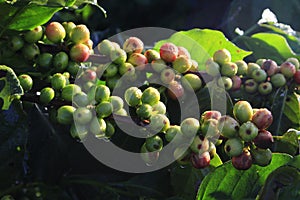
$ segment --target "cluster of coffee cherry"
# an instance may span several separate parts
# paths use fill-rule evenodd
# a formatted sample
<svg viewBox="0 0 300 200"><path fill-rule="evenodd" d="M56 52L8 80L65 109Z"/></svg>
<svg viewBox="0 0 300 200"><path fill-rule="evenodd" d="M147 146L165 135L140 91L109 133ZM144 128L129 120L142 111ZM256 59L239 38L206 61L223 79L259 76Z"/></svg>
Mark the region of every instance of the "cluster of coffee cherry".
<svg viewBox="0 0 300 200"><path fill-rule="evenodd" d="M215 80L220 87L224 87L226 90L233 91L237 90L242 89L251 94L258 93L262 95L268 95L272 93L277 88L278 88L295 83L300 85L300 73L299 62L297 58L289 58L284 62L279 65L274 61L270 59L258 59L255 63L253 62L246 63L243 59L235 62L231 62L231 55L229 51L225 49L222 49L215 52L212 58L209 59L206 63L206 72L211 76L215 77Z"/></svg>

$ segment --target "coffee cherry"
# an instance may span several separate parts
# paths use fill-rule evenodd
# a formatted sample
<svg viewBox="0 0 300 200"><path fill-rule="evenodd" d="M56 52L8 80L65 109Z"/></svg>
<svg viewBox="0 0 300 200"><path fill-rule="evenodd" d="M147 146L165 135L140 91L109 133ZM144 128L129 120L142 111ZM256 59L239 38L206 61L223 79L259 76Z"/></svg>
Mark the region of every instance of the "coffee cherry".
<svg viewBox="0 0 300 200"><path fill-rule="evenodd" d="M148 63L147 59L143 54L139 53L134 53L130 55L128 59L128 62L132 64L133 66L137 66L141 67L138 69L142 69L144 68L143 66L147 63Z"/></svg>
<svg viewBox="0 0 300 200"><path fill-rule="evenodd" d="M232 164L236 169L241 170L245 170L249 169L252 165L252 158L250 152L248 150L244 150L240 155L232 157Z"/></svg>
<svg viewBox="0 0 300 200"><path fill-rule="evenodd" d="M49 53L43 53L39 55L37 59L37 62L38 66L42 68L43 69L50 69L50 67L52 64L53 55Z"/></svg>
<svg viewBox="0 0 300 200"><path fill-rule="evenodd" d="M178 82L176 81L174 81L170 83L168 89L167 93L170 98L174 100L177 100L181 98L184 94L184 89L182 85Z"/></svg>
<svg viewBox="0 0 300 200"><path fill-rule="evenodd" d="M264 82L267 78L267 73L262 69L257 69L252 72L252 76L251 77L258 83Z"/></svg>
<svg viewBox="0 0 300 200"><path fill-rule="evenodd" d="M197 61L196 60L192 60L191 58L191 64L192 62L191 68L188 70L191 72L198 72L199 70L199 66Z"/></svg>
<svg viewBox="0 0 300 200"><path fill-rule="evenodd" d="M88 97L86 93L82 92L80 92L76 94L73 97L73 103L78 107L84 107L88 105L89 103L90 102Z"/></svg>
<svg viewBox="0 0 300 200"><path fill-rule="evenodd" d="M219 76L220 74L220 67L218 63L213 61L213 60L214 59L210 58L206 61L205 65L207 74L209 74L211 76L216 77L214 76Z"/></svg>
<svg viewBox="0 0 300 200"><path fill-rule="evenodd" d="M244 86L246 92L251 93L255 93L257 90L258 86L257 82L253 79L249 79L245 81Z"/></svg>
<svg viewBox="0 0 300 200"><path fill-rule="evenodd" d="M74 95L81 92L81 88L77 85L73 84L68 84L70 85L66 85L62 90L61 94L61 98L65 100L66 101L71 102Z"/></svg>
<svg viewBox="0 0 300 200"><path fill-rule="evenodd" d="M96 89L95 96L95 100L99 103L103 101L108 101L111 93L110 90L107 86L103 85L98 85Z"/></svg>
<svg viewBox="0 0 300 200"><path fill-rule="evenodd" d="M294 81L298 84L300 84L300 70L297 70L294 75Z"/></svg>
<svg viewBox="0 0 300 200"><path fill-rule="evenodd" d="M79 43L83 43L89 40L90 38L90 32L88 28L84 25L80 24L73 28L72 29L70 33L70 37L71 41L78 44Z"/></svg>
<svg viewBox="0 0 300 200"><path fill-rule="evenodd" d="M33 85L33 81L31 77L28 75L26 74L22 74L18 76L18 80L19 80L21 86L25 92L31 90Z"/></svg>
<svg viewBox="0 0 300 200"><path fill-rule="evenodd" d="M232 138L237 136L238 134L239 128L239 124L236 120L229 116L222 116L218 121L218 129L220 132L220 134L227 138Z"/></svg>
<svg viewBox="0 0 300 200"><path fill-rule="evenodd" d="M53 59L53 65L56 71L61 72L62 72L67 68L69 59L68 54L64 52L60 52L56 54Z"/></svg>
<svg viewBox="0 0 300 200"><path fill-rule="evenodd" d="M115 112L123 108L124 104L124 103L123 99L118 96L110 96L109 98L109 102L111 103L113 108L113 112Z"/></svg>
<svg viewBox="0 0 300 200"><path fill-rule="evenodd" d="M219 49L221 50L216 50L218 51L214 52L213 56L213 60L219 64L221 65L227 62L230 62L231 60L231 56L230 52L226 49Z"/></svg>
<svg viewBox="0 0 300 200"><path fill-rule="evenodd" d="M88 130L86 126L85 125L81 125L77 124L76 125L73 123L70 128L70 133L73 138L80 139L82 140L83 139L87 136L88 132Z"/></svg>
<svg viewBox="0 0 300 200"><path fill-rule="evenodd" d="M196 136L193 141L191 145L190 144L190 148L192 151L193 152L197 154L201 154L208 151L209 149L209 142L206 138L202 139L201 140L199 136Z"/></svg>
<svg viewBox="0 0 300 200"><path fill-rule="evenodd" d="M163 147L163 143L162 139L159 136L155 135L157 136L150 137L146 139L145 143L146 147L149 152L158 151L160 151Z"/></svg>
<svg viewBox="0 0 300 200"><path fill-rule="evenodd" d="M174 70L170 69L166 69L162 70L160 77L161 81L166 84L168 84L173 81L175 80L175 75L176 77Z"/></svg>
<svg viewBox="0 0 300 200"><path fill-rule="evenodd" d="M189 59L185 56L179 56L172 62L173 66L173 67L176 71L180 73L184 73L188 71L191 67L192 64L190 59Z"/></svg>
<svg viewBox="0 0 300 200"><path fill-rule="evenodd" d="M225 143L224 148L226 154L231 157L238 156L242 154L243 153L243 149L244 145L242 141L238 138L232 138L228 139Z"/></svg>
<svg viewBox="0 0 300 200"><path fill-rule="evenodd" d="M163 70L167 68L166 62L165 61L161 59L158 59L153 61L152 60L151 65L152 69L156 72L159 73Z"/></svg>
<svg viewBox="0 0 300 200"><path fill-rule="evenodd" d="M105 120L101 118L93 117L93 118L90 124L89 131L93 134L98 138L103 138L105 135L106 130L107 126Z"/></svg>
<svg viewBox="0 0 300 200"><path fill-rule="evenodd" d="M270 79L271 82L274 87L277 88L284 86L286 83L286 79L283 74L279 73L272 75Z"/></svg>
<svg viewBox="0 0 300 200"><path fill-rule="evenodd" d="M242 139L243 140L247 142L249 142L253 140L258 134L258 128L251 122L250 121L243 123L240 127L239 131L239 135Z"/></svg>
<svg viewBox="0 0 300 200"><path fill-rule="evenodd" d="M234 63L236 64L238 68L237 73L238 76L245 76L247 75L248 67L247 63L245 61L241 60L237 61Z"/></svg>
<svg viewBox="0 0 300 200"><path fill-rule="evenodd" d="M211 110L210 111L206 111L203 113L202 113L200 121L200 123L203 123L208 120L211 119L219 120L221 117L221 113L219 111Z"/></svg>
<svg viewBox="0 0 300 200"><path fill-rule="evenodd" d="M264 62L263 63L261 67L262 69L266 71L268 76L271 76L275 74L278 67L277 63L274 61L269 59Z"/></svg>
<svg viewBox="0 0 300 200"><path fill-rule="evenodd" d="M34 43L32 44L28 44L24 45L24 47L22 49L22 53L25 59L28 60L33 60L37 58L40 53L39 47L35 44Z"/></svg>
<svg viewBox="0 0 300 200"><path fill-rule="evenodd" d="M231 90L234 91L239 90L241 88L242 82L241 78L239 76L235 75L236 76L231 77L232 81L232 86Z"/></svg>
<svg viewBox="0 0 300 200"><path fill-rule="evenodd" d="M148 165L152 165L158 160L159 156L159 151L149 152L146 147L146 143L144 143L141 148L140 152L141 152L140 154L143 161Z"/></svg>
<svg viewBox="0 0 300 200"><path fill-rule="evenodd" d="M61 124L67 125L72 123L73 121L73 113L74 113L76 109L72 106L66 105L62 106L57 110L57 122Z"/></svg>
<svg viewBox="0 0 300 200"><path fill-rule="evenodd" d="M259 93L263 95L267 95L271 93L273 88L272 89L272 84L269 82L262 82L264 83L260 83L258 86L258 89Z"/></svg>
<svg viewBox="0 0 300 200"><path fill-rule="evenodd" d="M260 148L265 149L270 148L274 142L273 136L272 135L269 131L265 130L261 129L263 130L259 130L258 134L254 139L253 141L256 146Z"/></svg>
<svg viewBox="0 0 300 200"><path fill-rule="evenodd" d="M66 38L70 38L71 37L71 33L72 29L76 27L75 23L71 22L63 22L62 25L64 28L66 32Z"/></svg>
<svg viewBox="0 0 300 200"><path fill-rule="evenodd" d="M111 122L107 121L106 120L106 125L105 136L106 138L110 138L114 135L115 131L115 127L114 126Z"/></svg>
<svg viewBox="0 0 300 200"><path fill-rule="evenodd" d="M267 59L261 58L259 59L257 59L256 62L259 66L262 66L263 64Z"/></svg>
<svg viewBox="0 0 300 200"><path fill-rule="evenodd" d="M140 89L136 87L131 87L129 88L125 91L124 97L126 102L129 106L130 106L134 107L140 104L141 103L141 99L142 93Z"/></svg>
<svg viewBox="0 0 300 200"><path fill-rule="evenodd" d="M210 156L209 152L205 152L201 154L193 153L191 155L191 162L193 167L197 169L199 169L204 168L209 166L210 162Z"/></svg>
<svg viewBox="0 0 300 200"><path fill-rule="evenodd" d="M111 115L113 111L113 107L111 103L107 101L103 101L96 106L96 111L97 115L99 118L103 118L107 117Z"/></svg>
<svg viewBox="0 0 300 200"><path fill-rule="evenodd" d="M165 138L167 142L171 142L176 136L177 135L178 135L177 137L181 136L182 134L180 126L176 125L171 125L167 130L165 134Z"/></svg>
<svg viewBox="0 0 300 200"><path fill-rule="evenodd" d="M226 62L222 64L221 67L221 75L224 76L231 77L235 75L236 75L238 68L238 67L235 63L231 62Z"/></svg>
<svg viewBox="0 0 300 200"><path fill-rule="evenodd" d="M158 103L152 106L152 110L154 114L165 114L166 112L166 107L164 103L160 101Z"/></svg>
<svg viewBox="0 0 300 200"><path fill-rule="evenodd" d="M154 105L158 103L160 99L160 95L159 91L155 88L151 87L149 87L143 91L141 98L142 103L151 104L149 105Z"/></svg>
<svg viewBox="0 0 300 200"><path fill-rule="evenodd" d="M90 55L90 51L88 47L86 45L82 44L75 44L70 50L70 56L71 60L75 61L76 62L84 62L88 60L86 59L88 59Z"/></svg>
<svg viewBox="0 0 300 200"><path fill-rule="evenodd" d="M180 125L181 129L182 134L188 138L193 138L197 133L200 128L200 124L198 120L194 118L187 118L183 120Z"/></svg>
<svg viewBox="0 0 300 200"><path fill-rule="evenodd" d="M106 39L102 41L97 45L97 48L100 54L107 56L110 56L111 53L115 48L111 41L110 41Z"/></svg>
<svg viewBox="0 0 300 200"><path fill-rule="evenodd" d="M128 116L127 111L123 108L115 112L114 113L114 114L122 116Z"/></svg>
<svg viewBox="0 0 300 200"><path fill-rule="evenodd" d="M218 78L217 82L218 86L222 88L225 87L223 88L227 91L231 89L233 84L232 79L228 77L224 76L221 76L223 77Z"/></svg>
<svg viewBox="0 0 300 200"><path fill-rule="evenodd" d="M17 51L21 49L24 45L24 43L23 39L19 36L13 36L10 39L9 43L8 41L8 47L13 51Z"/></svg>
<svg viewBox="0 0 300 200"><path fill-rule="evenodd" d="M160 55L159 52L156 51L151 49L147 49L149 50L145 51L144 55L149 63L151 63L153 61L160 59Z"/></svg>
<svg viewBox="0 0 300 200"><path fill-rule="evenodd" d="M35 43L42 39L43 34L43 30L42 26L39 26L35 27L35 28L31 30L26 32L24 35L24 40L28 43Z"/></svg>
<svg viewBox="0 0 300 200"><path fill-rule="evenodd" d="M205 136L213 137L218 136L219 136L218 124L218 120L214 119L207 119L209 120L205 120L202 124L201 122L201 133Z"/></svg>
<svg viewBox="0 0 300 200"><path fill-rule="evenodd" d="M58 22L52 22L46 26L45 34L46 34L48 40L54 43L57 43L62 42L62 41L65 37L66 36L66 32L63 26Z"/></svg>
<svg viewBox="0 0 300 200"><path fill-rule="evenodd" d="M87 124L92 120L93 116L93 115L90 109L84 107L80 107L75 110L73 115L75 123L77 123L81 125L83 125Z"/></svg>
<svg viewBox="0 0 300 200"><path fill-rule="evenodd" d="M82 79L85 81L90 82L88 81L92 82L95 82L97 78L97 75L95 71L91 69L86 69L88 70L85 70L82 76Z"/></svg>
<svg viewBox="0 0 300 200"><path fill-rule="evenodd" d="M141 104L136 110L136 112L137 116L141 118L142 119L149 119L151 117L152 113L152 106L148 104Z"/></svg>
<svg viewBox="0 0 300 200"><path fill-rule="evenodd" d="M54 99L55 95L55 91L51 88L50 87L46 87L42 89L39 97L39 100L41 103L46 105L47 104Z"/></svg>
<svg viewBox="0 0 300 200"><path fill-rule="evenodd" d="M256 70L261 69L261 68L258 64L254 63L250 63L252 62L248 63L247 75L248 77L252 77L253 72Z"/></svg>
<svg viewBox="0 0 300 200"><path fill-rule="evenodd" d="M127 54L126 53L123 49L117 48L118 49L113 49L110 53L110 57L113 62L119 65L120 65L126 62L127 58Z"/></svg>
<svg viewBox="0 0 300 200"><path fill-rule="evenodd" d="M261 149L258 148L251 150L251 155L253 159L253 163L263 167L269 165L271 163L272 157L272 153L270 149Z"/></svg>
<svg viewBox="0 0 300 200"><path fill-rule="evenodd" d="M178 50L177 46L172 43L167 43L163 44L160 48L160 55L161 59L162 59L166 62L171 62L175 61L176 57L177 59L178 54Z"/></svg>
<svg viewBox="0 0 300 200"><path fill-rule="evenodd" d="M281 64L280 67L280 72L287 78L292 78L296 72L296 68L295 65L294 65L290 62L285 62Z"/></svg>
<svg viewBox="0 0 300 200"><path fill-rule="evenodd" d="M169 120L165 115L159 114L153 114L150 118L150 122L149 126L151 130L152 134L153 133L165 132L168 129L170 125L170 121Z"/></svg>
<svg viewBox="0 0 300 200"><path fill-rule="evenodd" d="M66 85L66 79L61 73L57 73L53 75L51 79L51 87L56 90L59 90L65 87Z"/></svg>
<svg viewBox="0 0 300 200"><path fill-rule="evenodd" d="M185 74L182 78L181 80L182 82L183 87L188 90L192 91L196 91L200 89L202 86L202 82L199 76L198 76L194 74Z"/></svg>
<svg viewBox="0 0 300 200"><path fill-rule="evenodd" d="M189 52L186 48L181 46L177 46L178 50L178 56L184 56L188 58L189 59L191 59L191 56Z"/></svg>
<svg viewBox="0 0 300 200"><path fill-rule="evenodd" d="M144 45L143 43L139 38L135 37L128 37L130 38L126 39L123 45L123 49L126 50L124 51L130 54L133 53L141 53L143 51Z"/></svg>
<svg viewBox="0 0 300 200"><path fill-rule="evenodd" d="M249 102L245 101L239 101L234 105L233 110L233 114L236 120L237 119L240 123L244 123L250 120L252 120L251 119L253 115L253 111L252 107Z"/></svg>
<svg viewBox="0 0 300 200"><path fill-rule="evenodd" d="M73 61L69 61L68 64L68 65L66 70L74 77L76 77L80 68L82 67L77 63Z"/></svg>
<svg viewBox="0 0 300 200"><path fill-rule="evenodd" d="M119 73L123 76L124 75L129 77L134 75L135 73L135 69L133 65L130 63L126 62L122 64L118 67L120 68L117 68Z"/></svg>
<svg viewBox="0 0 300 200"><path fill-rule="evenodd" d="M292 58L288 58L286 61L286 62L290 62L291 63L295 66L296 70L300 70L299 69L300 64L298 59L296 58L290 57Z"/></svg>
<svg viewBox="0 0 300 200"><path fill-rule="evenodd" d="M269 127L272 123L273 122L273 118L272 114L269 110L265 108L260 108L262 109L258 109L254 114L252 118L252 122L256 125L258 129L265 129Z"/></svg>

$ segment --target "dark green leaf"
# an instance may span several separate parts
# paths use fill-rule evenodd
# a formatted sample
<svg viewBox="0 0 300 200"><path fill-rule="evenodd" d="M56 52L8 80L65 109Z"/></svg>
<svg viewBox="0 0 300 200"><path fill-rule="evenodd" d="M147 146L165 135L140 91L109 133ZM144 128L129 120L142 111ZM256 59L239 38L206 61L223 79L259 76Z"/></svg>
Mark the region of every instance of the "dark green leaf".
<svg viewBox="0 0 300 200"><path fill-rule="evenodd" d="M274 151L283 153L287 153L291 155L295 155L296 154L299 147L298 138L298 136L296 130L290 130L287 132L282 136L274 136Z"/></svg>
<svg viewBox="0 0 300 200"><path fill-rule="evenodd" d="M97 0L76 0L75 4L73 5L78 6L79 6L83 4L89 4L95 6L100 9L103 13L105 17L107 17L106 10L97 3Z"/></svg>
<svg viewBox="0 0 300 200"><path fill-rule="evenodd" d="M283 111L285 116L293 123L294 123L296 127L300 127L300 103L298 99L298 98L295 93L293 93L288 96L284 107L284 111Z"/></svg>
<svg viewBox="0 0 300 200"><path fill-rule="evenodd" d="M240 199L255 198L260 188L265 181L268 175L275 169L290 161L292 157L286 154L273 154L272 163L266 167L261 167L254 165L249 169L244 171L235 169L230 162L226 162L221 166L217 168L211 173L207 176L206 176L201 184L197 195L197 199L199 200L203 199L207 200L214 199L229 199L233 200L236 199ZM252 190L249 190L249 186L251 186Z"/></svg>
<svg viewBox="0 0 300 200"><path fill-rule="evenodd" d="M187 31L181 31L174 34L167 40L160 41L156 44L154 48L157 49L164 43L171 42L179 46L183 46L191 53L191 57L198 62L200 71L205 69L205 63L209 57L212 57L215 51L224 48L228 49L231 53L232 57L232 61L240 60L247 56L251 54L251 52L244 51L236 46L227 39L222 32L214 30L206 29L194 29Z"/></svg>

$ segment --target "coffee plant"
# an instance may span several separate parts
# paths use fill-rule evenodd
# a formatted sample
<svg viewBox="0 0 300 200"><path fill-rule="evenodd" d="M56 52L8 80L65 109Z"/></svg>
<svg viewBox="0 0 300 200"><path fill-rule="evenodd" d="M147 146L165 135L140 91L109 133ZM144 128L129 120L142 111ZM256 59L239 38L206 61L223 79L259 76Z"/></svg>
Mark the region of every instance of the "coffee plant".
<svg viewBox="0 0 300 200"><path fill-rule="evenodd" d="M119 40L107 38L96 44L91 38L91 31L86 24L51 19L53 15L63 9L74 11L86 4L93 5L105 12L95 1L0 1L0 6L3 10L0 22L0 101L1 135L0 200L16 199L198 199L300 199L300 162L299 151L300 129L300 55L289 45L299 39L298 35L288 35L283 24L266 20L257 24L266 30L250 35L239 35L231 42L219 31L208 29L195 29L177 32L148 46L139 35L118 35ZM122 151L133 152L137 157L136 163L129 157L118 155L113 146L118 146ZM100 155L106 155L105 162ZM100 153L92 150L100 148Z"/></svg>

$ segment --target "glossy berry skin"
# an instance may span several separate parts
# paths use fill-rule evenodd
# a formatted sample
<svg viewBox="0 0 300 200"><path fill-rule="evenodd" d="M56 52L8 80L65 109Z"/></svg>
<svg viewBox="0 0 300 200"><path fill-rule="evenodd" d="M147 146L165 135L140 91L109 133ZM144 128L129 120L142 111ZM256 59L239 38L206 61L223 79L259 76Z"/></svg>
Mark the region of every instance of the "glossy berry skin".
<svg viewBox="0 0 300 200"><path fill-rule="evenodd" d="M90 123L89 131L93 134L98 138L103 138L105 135L106 128L107 126L105 120L101 118L93 117L92 121Z"/></svg>
<svg viewBox="0 0 300 200"><path fill-rule="evenodd" d="M208 139L204 138L205 139L202 139L198 136L196 136L193 141L191 145L190 144L190 148L192 151L193 152L197 154L201 154L208 151L209 149L209 143Z"/></svg>
<svg viewBox="0 0 300 200"><path fill-rule="evenodd" d="M284 86L286 83L286 79L283 74L279 73L272 75L270 79L271 82L274 87L277 88Z"/></svg>
<svg viewBox="0 0 300 200"><path fill-rule="evenodd" d="M280 67L280 72L287 78L292 78L296 72L296 68L295 65L294 65L290 62L285 62L281 64Z"/></svg>
<svg viewBox="0 0 300 200"><path fill-rule="evenodd" d="M110 41L106 39L102 41L97 45L97 48L99 52L101 55L110 56L111 53L115 48L111 41Z"/></svg>
<svg viewBox="0 0 300 200"><path fill-rule="evenodd" d="M266 71L268 76L271 76L275 74L277 70L278 66L276 62L272 60L269 59L264 62L263 63L261 67L262 69Z"/></svg>
<svg viewBox="0 0 300 200"><path fill-rule="evenodd" d="M257 82L253 79L249 79L245 81L244 88L246 92L251 93L255 93L257 90L258 86Z"/></svg>
<svg viewBox="0 0 300 200"><path fill-rule="evenodd" d="M65 37L66 36L66 32L63 26L58 22L52 22L46 26L45 34L46 34L48 40L54 43L57 43L62 42L62 41Z"/></svg>
<svg viewBox="0 0 300 200"><path fill-rule="evenodd" d="M167 43L163 44L160 48L160 55L161 59L162 59L166 62L171 62L175 61L176 57L177 59L178 54L178 50L177 46L172 43Z"/></svg>
<svg viewBox="0 0 300 200"><path fill-rule="evenodd" d="M50 69L51 65L52 65L53 55L49 53L43 53L39 55L37 59L37 62L38 66L42 68L43 69Z"/></svg>
<svg viewBox="0 0 300 200"><path fill-rule="evenodd" d="M57 110L57 119L58 123L66 125L71 124L73 121L73 113L74 113L76 109L72 106L66 105L62 106Z"/></svg>
<svg viewBox="0 0 300 200"><path fill-rule="evenodd" d="M191 68L188 70L191 72L198 72L199 70L199 66L197 61L192 59L191 60L191 64L192 62Z"/></svg>
<svg viewBox="0 0 300 200"><path fill-rule="evenodd" d="M252 141L258 134L258 128L251 122L250 121L243 123L240 127L239 131L239 135L242 139L243 141L248 142Z"/></svg>
<svg viewBox="0 0 300 200"><path fill-rule="evenodd" d="M258 86L258 89L259 93L263 95L267 95L271 93L273 88L271 83L269 82L262 82L264 83L260 83Z"/></svg>
<svg viewBox="0 0 300 200"><path fill-rule="evenodd" d="M136 112L137 116L141 118L142 119L149 119L151 117L152 113L152 106L148 104L143 104L139 106L136 110Z"/></svg>
<svg viewBox="0 0 300 200"><path fill-rule="evenodd" d="M191 155L191 162L193 167L197 169L199 169L203 168L208 167L210 163L210 158L211 160L209 152L205 152L201 154L193 153Z"/></svg>
<svg viewBox="0 0 300 200"><path fill-rule="evenodd" d="M147 59L148 62L151 63L153 61L160 59L160 55L159 52L156 51L152 49L147 49L149 50L146 50L144 54Z"/></svg>
<svg viewBox="0 0 300 200"><path fill-rule="evenodd" d="M78 108L74 111L73 116L75 123L77 123L81 125L83 125L87 124L92 120L93 116L92 112L91 111L91 110L85 107L80 107Z"/></svg>
<svg viewBox="0 0 300 200"><path fill-rule="evenodd" d="M42 39L43 34L43 30L42 26L39 26L35 27L35 28L31 30L26 32L24 35L24 40L28 43L35 43Z"/></svg>
<svg viewBox="0 0 300 200"><path fill-rule="evenodd" d="M98 85L96 89L95 96L96 103L97 102L99 103L103 101L108 101L111 93L109 88L107 86L103 85Z"/></svg>
<svg viewBox="0 0 300 200"><path fill-rule="evenodd" d="M252 118L252 122L256 125L258 129L265 129L269 127L272 123L273 122L273 118L272 114L269 110L265 108L260 108L262 109L257 110L254 114Z"/></svg>
<svg viewBox="0 0 300 200"><path fill-rule="evenodd" d="M111 103L107 101L103 101L96 106L96 111L97 115L99 118L103 118L107 117L111 115L113 111L113 107Z"/></svg>
<svg viewBox="0 0 300 200"><path fill-rule="evenodd" d="M300 84L300 70L297 70L294 75L294 81L298 84Z"/></svg>
<svg viewBox="0 0 300 200"><path fill-rule="evenodd" d="M220 77L217 81L218 86L225 89L227 91L231 89L233 85L232 79L229 77L224 76Z"/></svg>
<svg viewBox="0 0 300 200"><path fill-rule="evenodd" d="M213 60L219 64L221 65L227 62L230 62L231 60L231 56L230 52L226 49L219 49L221 50L216 50L218 51L214 52L213 56Z"/></svg>
<svg viewBox="0 0 300 200"><path fill-rule="evenodd" d="M165 132L169 127L170 126L170 122L168 118L167 119L166 115L160 114L153 114L150 118L150 125L149 123L150 132L153 133Z"/></svg>
<svg viewBox="0 0 300 200"><path fill-rule="evenodd" d="M134 66L139 66L141 67L147 63L148 63L148 61L146 57L147 56L142 55L144 54L138 53L134 53L130 55L128 59L128 62L132 64ZM143 69L142 67L141 69Z"/></svg>
<svg viewBox="0 0 300 200"><path fill-rule="evenodd" d="M244 145L242 141L238 138L232 138L228 139L225 143L224 148L226 154L231 157L241 155L243 153L243 149Z"/></svg>
<svg viewBox="0 0 300 200"><path fill-rule="evenodd" d="M8 47L13 51L17 51L21 49L24 45L24 40L19 36L12 36L10 39L9 43L8 41Z"/></svg>
<svg viewBox="0 0 300 200"><path fill-rule="evenodd" d="M253 141L256 146L260 148L265 149L270 148L274 142L273 136L272 135L269 131L262 129L263 130L259 130L258 134L254 139Z"/></svg>
<svg viewBox="0 0 300 200"><path fill-rule="evenodd" d="M251 155L253 159L253 163L263 167L269 165L271 163L272 157L272 153L270 149L261 149L258 148L251 150Z"/></svg>
<svg viewBox="0 0 300 200"><path fill-rule="evenodd" d="M251 76L257 83L264 82L267 78L267 73L262 69L257 69L252 72L252 76Z"/></svg>
<svg viewBox="0 0 300 200"><path fill-rule="evenodd" d="M159 73L163 70L167 68L166 62L165 61L161 59L156 59L158 60L155 60L151 62L151 66L154 71Z"/></svg>
<svg viewBox="0 0 300 200"><path fill-rule="evenodd" d="M200 122L203 123L207 120L212 119L219 120L221 117L221 113L219 111L211 110L210 111L206 111L203 113L202 113L201 117Z"/></svg>
<svg viewBox="0 0 300 200"><path fill-rule="evenodd" d="M70 33L70 37L71 41L77 44L79 43L83 43L89 40L90 38L90 32L88 28L87 29L86 25L81 24L79 25L78 25L72 29Z"/></svg>
<svg viewBox="0 0 300 200"><path fill-rule="evenodd" d="M211 58L207 60L205 64L207 74L209 74L211 76L216 77L214 76L219 76L220 74L220 65Z"/></svg>
<svg viewBox="0 0 300 200"><path fill-rule="evenodd" d="M80 92L76 94L73 97L73 103L78 107L84 107L88 105L89 103L90 102L87 94L83 92Z"/></svg>
<svg viewBox="0 0 300 200"><path fill-rule="evenodd" d="M240 61L236 61L235 63L238 67L237 74L239 76L243 76L247 75L248 66L246 62L242 60L238 60Z"/></svg>
<svg viewBox="0 0 300 200"><path fill-rule="evenodd" d="M143 91L141 98L142 103L147 103L145 104L153 105L157 104L160 100L160 95L159 91L155 88L151 87L149 87Z"/></svg>
<svg viewBox="0 0 300 200"><path fill-rule="evenodd" d="M69 84L65 86L62 90L61 95L62 99L64 99L66 101L71 102L74 95L81 92L81 88L77 85L73 84Z"/></svg>
<svg viewBox="0 0 300 200"><path fill-rule="evenodd" d="M246 101L239 101L234 105L233 110L233 114L236 120L237 119L240 123L244 123L250 120L252 120L251 119L253 115L253 111L252 107L250 103Z"/></svg>
<svg viewBox="0 0 300 200"><path fill-rule="evenodd" d="M178 56L184 56L188 58L189 59L191 59L191 56L189 52L186 48L181 46L177 46L178 50Z"/></svg>
<svg viewBox="0 0 300 200"><path fill-rule="evenodd" d="M257 59L255 63L256 63L260 66L264 65L262 64L267 60L263 58L258 58L260 59Z"/></svg>
<svg viewBox="0 0 300 200"><path fill-rule="evenodd" d="M152 106L153 112L153 113L158 114L166 114L166 106L163 102L159 101L158 103Z"/></svg>
<svg viewBox="0 0 300 200"><path fill-rule="evenodd" d="M124 96L126 103L130 106L134 107L140 104L141 102L142 91L139 88L135 87L132 87L128 88L125 92Z"/></svg>
<svg viewBox="0 0 300 200"><path fill-rule="evenodd" d="M51 88L49 87L44 88L42 89L39 97L39 101L43 104L47 104L54 99L55 95L55 91Z"/></svg>
<svg viewBox="0 0 300 200"><path fill-rule="evenodd" d="M248 77L252 77L252 73L256 70L261 69L261 68L258 64L250 62L251 63L246 64L248 65L247 74Z"/></svg>
<svg viewBox="0 0 300 200"><path fill-rule="evenodd" d="M132 76L135 74L135 67L130 63L126 62L124 63L117 68L119 73L121 74L119 75Z"/></svg>
<svg viewBox="0 0 300 200"><path fill-rule="evenodd" d="M65 87L66 85L66 79L61 73L57 73L53 75L51 79L51 84L52 88L56 89L54 90L59 90Z"/></svg>
<svg viewBox="0 0 300 200"><path fill-rule="evenodd" d="M180 125L181 129L181 131L185 137L189 138L193 138L197 133L200 128L200 124L198 120L194 118L187 118L183 120Z"/></svg>
<svg viewBox="0 0 300 200"><path fill-rule="evenodd" d="M227 63L223 63L221 66L221 75L224 76L231 77L235 75L236 75L238 68L238 67L235 63L231 62L225 62Z"/></svg>
<svg viewBox="0 0 300 200"><path fill-rule="evenodd" d="M171 142L176 136L178 137L182 136L182 132L181 131L180 126L176 125L171 125L167 130L165 134L165 140L166 138L167 142Z"/></svg>
<svg viewBox="0 0 300 200"><path fill-rule="evenodd" d="M252 165L252 158L250 152L246 150L244 150L240 155L232 157L232 164L236 169L241 170L245 170L249 169Z"/></svg>
<svg viewBox="0 0 300 200"><path fill-rule="evenodd" d="M227 138L232 138L237 136L238 134L239 128L239 124L234 118L224 115L226 116L222 116L218 121L218 129L220 132L220 134Z"/></svg>
<svg viewBox="0 0 300 200"><path fill-rule="evenodd" d="M39 48L36 44L32 43L34 44L28 44L24 45L24 47L22 49L22 53L25 59L28 60L33 60L37 58L40 53L40 49Z"/></svg>
<svg viewBox="0 0 300 200"><path fill-rule="evenodd" d="M242 84L242 80L239 76L235 75L236 76L231 77L232 81L232 86L231 90L234 91L239 90L240 89Z"/></svg>
<svg viewBox="0 0 300 200"><path fill-rule="evenodd" d="M139 38L135 37L128 37L130 38L126 39L123 45L123 49L126 50L124 51L130 54L133 53L141 53L143 51L144 45L143 43Z"/></svg>
<svg viewBox="0 0 300 200"><path fill-rule="evenodd" d="M19 80L21 86L25 92L31 90L33 85L33 81L31 77L28 75L26 74L22 74L18 76L18 80Z"/></svg>
<svg viewBox="0 0 300 200"><path fill-rule="evenodd" d="M190 91L195 91L199 90L202 86L202 82L199 76L198 76L194 74L185 74L181 79L182 84L184 88Z"/></svg>
<svg viewBox="0 0 300 200"><path fill-rule="evenodd" d="M67 68L69 59L68 54L64 52L60 52L56 54L53 59L53 63L52 63L57 72L62 72Z"/></svg>
<svg viewBox="0 0 300 200"><path fill-rule="evenodd" d="M176 81L174 81L170 83L168 89L167 93L170 98L174 100L177 100L181 98L184 94L184 90L183 85Z"/></svg>
<svg viewBox="0 0 300 200"><path fill-rule="evenodd" d="M174 70L170 69L164 69L161 73L160 78L163 83L168 84L173 81L175 80L175 74Z"/></svg>
<svg viewBox="0 0 300 200"><path fill-rule="evenodd" d="M111 103L113 108L113 112L115 112L123 108L124 104L124 102L122 98L118 96L110 96L109 98L109 102Z"/></svg>
<svg viewBox="0 0 300 200"><path fill-rule="evenodd" d="M72 47L70 50L70 55L69 53L71 60L72 60L76 62L84 62L88 60L86 59L88 59L90 55L90 51L88 47L89 46L87 46L83 44L77 44L73 46Z"/></svg>
<svg viewBox="0 0 300 200"><path fill-rule="evenodd" d="M189 59L185 56L180 56L176 58L172 63L174 70L175 70L180 73L184 73L188 71L191 67L192 64L190 59Z"/></svg>
<svg viewBox="0 0 300 200"><path fill-rule="evenodd" d="M204 136L211 137L218 137L219 135L218 124L218 120L212 119L208 119L210 120L207 120L202 123L201 124L201 132Z"/></svg>
<svg viewBox="0 0 300 200"><path fill-rule="evenodd" d="M62 25L64 28L66 32L66 38L70 38L72 29L76 27L75 23L71 22L63 22Z"/></svg>
<svg viewBox="0 0 300 200"><path fill-rule="evenodd" d="M158 136L157 135L152 137L147 138L145 142L147 150L150 152L156 151L160 151L163 147L163 143L162 139Z"/></svg>

